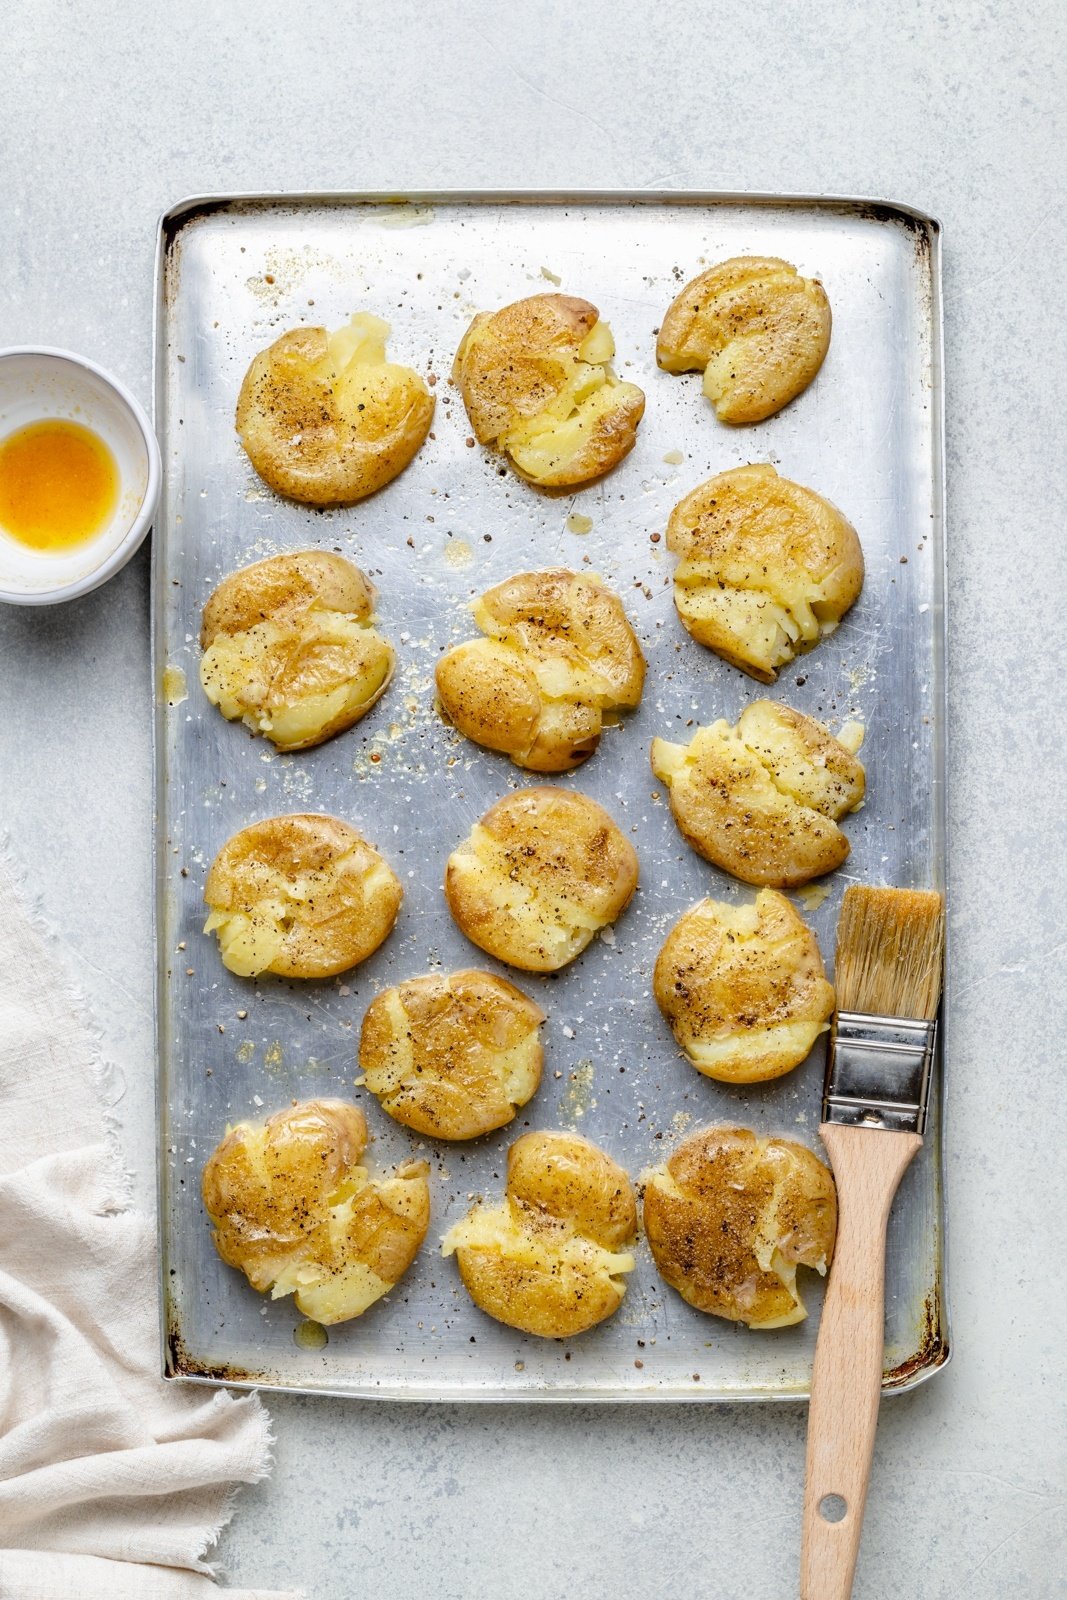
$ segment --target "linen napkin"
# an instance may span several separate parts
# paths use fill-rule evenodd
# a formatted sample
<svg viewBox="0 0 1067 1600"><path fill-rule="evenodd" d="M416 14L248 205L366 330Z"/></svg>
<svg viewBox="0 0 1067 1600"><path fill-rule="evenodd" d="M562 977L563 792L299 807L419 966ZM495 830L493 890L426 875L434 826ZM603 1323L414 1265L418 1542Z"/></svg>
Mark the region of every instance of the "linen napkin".
<svg viewBox="0 0 1067 1600"><path fill-rule="evenodd" d="M257 1396L168 1384L159 1375L156 1284L157 1250L153 1218L131 1209L120 1149L107 1116L108 1078L91 1025L63 970L61 952L21 901L7 855L0 851L0 1595L9 1600L177 1600L273 1600L263 1591L217 1589L206 1553L231 1515L237 1485L262 1479L270 1469L270 1420Z"/></svg>

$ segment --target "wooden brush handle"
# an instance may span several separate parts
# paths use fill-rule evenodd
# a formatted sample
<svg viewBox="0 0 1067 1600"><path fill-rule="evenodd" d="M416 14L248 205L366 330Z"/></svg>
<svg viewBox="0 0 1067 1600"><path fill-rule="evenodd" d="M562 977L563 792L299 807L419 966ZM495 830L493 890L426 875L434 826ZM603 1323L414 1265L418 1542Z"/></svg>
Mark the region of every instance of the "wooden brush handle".
<svg viewBox="0 0 1067 1600"><path fill-rule="evenodd" d="M850 1600L859 1545L880 1400L884 1350L884 1290L886 1227L891 1204L904 1172L923 1142L918 1134L824 1123L819 1131L831 1160L838 1192L840 1224L816 1344L809 1414L801 1564L801 1600ZM840 1521L827 1521L819 1507L827 1495L841 1496L847 1508Z"/></svg>

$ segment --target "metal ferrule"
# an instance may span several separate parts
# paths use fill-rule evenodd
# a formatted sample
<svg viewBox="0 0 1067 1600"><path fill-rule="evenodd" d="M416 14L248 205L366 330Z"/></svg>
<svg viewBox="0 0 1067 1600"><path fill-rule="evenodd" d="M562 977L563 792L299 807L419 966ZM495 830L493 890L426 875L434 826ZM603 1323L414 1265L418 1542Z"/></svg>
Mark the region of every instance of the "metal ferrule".
<svg viewBox="0 0 1067 1600"><path fill-rule="evenodd" d="M832 1026L825 1078L822 1115L825 1122L923 1134L925 1128L937 1022L895 1018L839 1011Z"/></svg>

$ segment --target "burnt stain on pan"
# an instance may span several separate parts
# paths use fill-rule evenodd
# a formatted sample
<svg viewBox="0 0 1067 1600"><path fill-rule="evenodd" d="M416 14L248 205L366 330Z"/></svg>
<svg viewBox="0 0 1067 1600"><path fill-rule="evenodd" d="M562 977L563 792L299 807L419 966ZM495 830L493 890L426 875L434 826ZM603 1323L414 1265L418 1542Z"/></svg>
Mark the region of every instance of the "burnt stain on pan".
<svg viewBox="0 0 1067 1600"><path fill-rule="evenodd" d="M850 214L860 219L883 225L889 224L897 226L912 235L918 255L928 251L931 235L940 232L940 225L936 219L912 211L908 208L889 203L871 202L861 202L847 207Z"/></svg>
<svg viewBox="0 0 1067 1600"><path fill-rule="evenodd" d="M223 210L233 209L233 202L225 197L206 197L186 202L182 202L162 216L160 226L165 254L169 254L182 230L191 222L202 219Z"/></svg>
<svg viewBox="0 0 1067 1600"><path fill-rule="evenodd" d="M933 316L935 291L933 277L934 243L941 235L941 224L937 219L895 204L878 202L858 202L842 208L853 217L882 226L893 226L900 229L905 236L910 236L914 267L920 275L920 291L925 316Z"/></svg>
<svg viewBox="0 0 1067 1600"><path fill-rule="evenodd" d="M951 1352L946 1330L942 1325L940 1296L936 1288L929 1292L924 1301L919 1323L919 1336L915 1350L903 1362L884 1372L882 1384L883 1392L909 1387L920 1376L931 1374L947 1363Z"/></svg>
<svg viewBox="0 0 1067 1600"><path fill-rule="evenodd" d="M193 1378L222 1383L260 1386L266 1384L274 1384L277 1380L265 1371L250 1371L243 1368L205 1362L190 1354L180 1333L172 1327L167 1330L165 1341L165 1359L164 1376L168 1378Z"/></svg>

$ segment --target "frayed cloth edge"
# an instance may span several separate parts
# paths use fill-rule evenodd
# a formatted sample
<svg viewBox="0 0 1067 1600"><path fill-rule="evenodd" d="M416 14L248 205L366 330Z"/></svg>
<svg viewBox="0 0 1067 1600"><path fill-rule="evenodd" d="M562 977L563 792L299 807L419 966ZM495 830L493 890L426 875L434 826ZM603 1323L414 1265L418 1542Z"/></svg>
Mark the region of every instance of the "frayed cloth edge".
<svg viewBox="0 0 1067 1600"><path fill-rule="evenodd" d="M111 1108L125 1091L125 1077L106 1053L102 1030L79 983L72 971L68 947L48 920L40 903L40 896L30 889L27 869L15 853L8 834L0 830L0 875L6 878L19 909L56 968L60 1002L68 1008L85 1034L90 1047L84 1069L101 1121L104 1164L100 1175L102 1213L128 1212L133 1202L135 1178L127 1166L120 1134L120 1123Z"/></svg>

